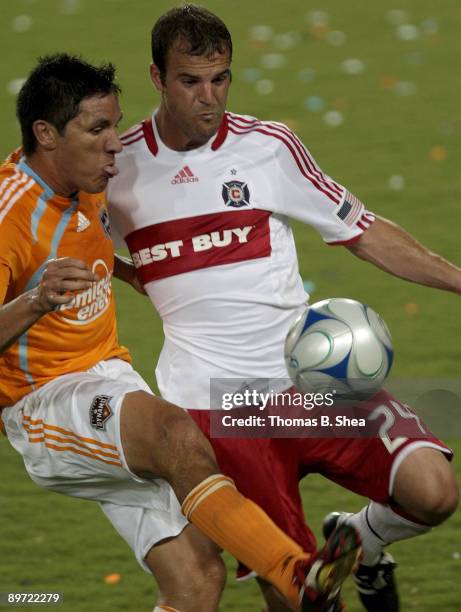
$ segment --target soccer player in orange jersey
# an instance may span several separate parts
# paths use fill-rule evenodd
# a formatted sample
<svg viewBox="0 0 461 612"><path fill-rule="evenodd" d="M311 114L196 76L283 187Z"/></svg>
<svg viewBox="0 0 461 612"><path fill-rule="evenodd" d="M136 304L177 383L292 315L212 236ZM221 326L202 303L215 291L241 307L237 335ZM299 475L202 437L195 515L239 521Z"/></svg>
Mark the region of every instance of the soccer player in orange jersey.
<svg viewBox="0 0 461 612"><path fill-rule="evenodd" d="M118 344L111 281L113 273L137 287L133 266L114 257L104 193L108 182L117 172L114 157L123 148L116 132L121 116L113 65L94 67L77 57L61 54L42 58L27 79L18 96L17 112L22 132L22 149L11 155L0 170L0 422L13 447L21 454L30 477L38 484L57 492L97 501L133 549L140 564L157 578L161 594L156 609L204 612L216 610L226 571L214 547L195 527L276 586L295 610L330 610L338 587L355 563L359 550L359 540L353 527L340 526L320 552L311 557L277 528L259 507L238 492L230 479L220 474L211 447L187 413L152 394L148 386L131 367L128 351ZM171 572L171 567L184 567L188 570Z"/></svg>

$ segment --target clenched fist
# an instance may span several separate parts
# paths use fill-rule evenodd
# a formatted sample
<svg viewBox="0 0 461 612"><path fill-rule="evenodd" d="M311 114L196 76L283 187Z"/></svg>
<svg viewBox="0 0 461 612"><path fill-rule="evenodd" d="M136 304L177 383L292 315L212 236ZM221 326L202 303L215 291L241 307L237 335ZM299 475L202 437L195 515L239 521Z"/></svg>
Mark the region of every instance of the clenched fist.
<svg viewBox="0 0 461 612"><path fill-rule="evenodd" d="M39 307L45 314L53 310L59 306L68 303L72 300L74 292L88 289L92 283L98 281L98 276L89 269L86 263L78 259L67 257L55 259L49 261L44 271L40 281L36 289L37 295L37 303Z"/></svg>

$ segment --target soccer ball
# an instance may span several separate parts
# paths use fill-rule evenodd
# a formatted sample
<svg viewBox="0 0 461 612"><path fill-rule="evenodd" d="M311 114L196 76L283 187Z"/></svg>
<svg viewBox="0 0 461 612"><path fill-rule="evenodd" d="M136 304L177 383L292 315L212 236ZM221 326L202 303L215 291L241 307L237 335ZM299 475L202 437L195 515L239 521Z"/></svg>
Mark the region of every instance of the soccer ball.
<svg viewBox="0 0 461 612"><path fill-rule="evenodd" d="M340 298L330 298L311 305L294 323L288 333L285 344L285 359L289 375L298 390L304 393L323 393L335 391L338 397L350 399L364 399L370 397L380 389L391 368L393 357L392 341L388 327L379 315L368 306L352 299Z"/></svg>

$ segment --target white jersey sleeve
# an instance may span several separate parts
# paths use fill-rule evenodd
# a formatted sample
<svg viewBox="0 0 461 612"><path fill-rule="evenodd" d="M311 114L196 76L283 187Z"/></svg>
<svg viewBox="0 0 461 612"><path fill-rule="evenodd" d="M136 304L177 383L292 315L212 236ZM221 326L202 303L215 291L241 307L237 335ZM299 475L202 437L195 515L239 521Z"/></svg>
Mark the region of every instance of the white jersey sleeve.
<svg viewBox="0 0 461 612"><path fill-rule="evenodd" d="M357 238L368 228L375 218L373 214L366 210L362 202L345 188L323 172L299 138L283 124L271 122L260 122L257 131L273 137L275 158L272 167L277 176L271 178L271 183L279 193L272 201L275 205L274 212L299 220L310 225L319 232L325 241L330 244L344 244Z"/></svg>

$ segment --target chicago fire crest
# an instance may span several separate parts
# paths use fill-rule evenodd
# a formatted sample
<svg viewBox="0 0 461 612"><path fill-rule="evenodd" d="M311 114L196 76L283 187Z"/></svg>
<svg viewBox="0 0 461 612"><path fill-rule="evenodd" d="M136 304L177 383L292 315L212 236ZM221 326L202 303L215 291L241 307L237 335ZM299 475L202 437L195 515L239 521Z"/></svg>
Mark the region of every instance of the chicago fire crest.
<svg viewBox="0 0 461 612"><path fill-rule="evenodd" d="M249 206L250 193L247 184L243 182L235 180L223 183L222 195L225 205L228 206L238 208L246 206Z"/></svg>

